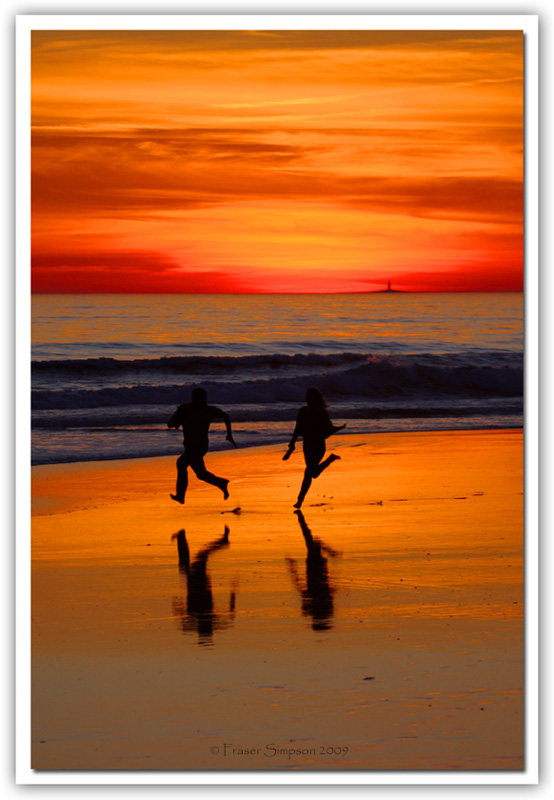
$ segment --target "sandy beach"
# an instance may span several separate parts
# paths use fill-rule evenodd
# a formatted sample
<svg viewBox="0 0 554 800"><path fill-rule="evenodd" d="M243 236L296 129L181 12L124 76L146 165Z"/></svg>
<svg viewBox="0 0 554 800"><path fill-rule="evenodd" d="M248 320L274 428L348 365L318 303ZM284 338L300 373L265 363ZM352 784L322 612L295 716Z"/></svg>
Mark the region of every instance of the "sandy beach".
<svg viewBox="0 0 554 800"><path fill-rule="evenodd" d="M230 479L230 499L191 476L185 506L174 503L175 457L34 467L32 471L32 607L33 625L32 768L39 770L520 770L524 767L523 664L523 436L521 430L475 431L383 434L358 437L343 433L333 438L328 449L341 457L314 483L299 515L293 509L304 468L300 446L289 462L282 462L283 445L208 453L206 464L212 472Z"/></svg>

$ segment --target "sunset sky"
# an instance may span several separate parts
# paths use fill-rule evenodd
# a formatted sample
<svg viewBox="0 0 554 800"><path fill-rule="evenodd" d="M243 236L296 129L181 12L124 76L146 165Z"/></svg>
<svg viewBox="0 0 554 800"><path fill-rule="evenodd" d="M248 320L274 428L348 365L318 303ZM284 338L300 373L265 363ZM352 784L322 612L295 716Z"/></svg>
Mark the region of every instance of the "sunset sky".
<svg viewBox="0 0 554 800"><path fill-rule="evenodd" d="M90 31L32 32L32 282L34 292L317 292L372 291L386 286L412 291L521 291L523 287L523 34L510 31Z"/></svg>

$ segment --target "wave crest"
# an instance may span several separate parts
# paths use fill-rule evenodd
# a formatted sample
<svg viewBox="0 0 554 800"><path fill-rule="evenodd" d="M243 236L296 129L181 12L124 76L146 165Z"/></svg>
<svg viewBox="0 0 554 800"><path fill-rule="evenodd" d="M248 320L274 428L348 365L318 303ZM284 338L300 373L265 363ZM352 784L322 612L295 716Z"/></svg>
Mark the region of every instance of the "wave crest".
<svg viewBox="0 0 554 800"><path fill-rule="evenodd" d="M523 359L521 355L498 351L459 354L433 354L376 356L348 353L336 355L263 356L141 359L136 362L102 358L53 362L34 362L33 370L42 376L39 387L32 391L32 409L37 410L57 409L61 410L127 406L175 405L188 400L192 388L199 384L198 375L202 375L201 385L208 391L210 403L221 404L265 405L275 403L302 403L307 386L316 385L331 401L362 398L386 401L409 397L418 402L431 398L450 397L484 399L488 397L523 397ZM102 378L110 374L119 379L101 387ZM83 386L80 377L84 372L93 379ZM170 370L176 370L183 381L176 384Z"/></svg>

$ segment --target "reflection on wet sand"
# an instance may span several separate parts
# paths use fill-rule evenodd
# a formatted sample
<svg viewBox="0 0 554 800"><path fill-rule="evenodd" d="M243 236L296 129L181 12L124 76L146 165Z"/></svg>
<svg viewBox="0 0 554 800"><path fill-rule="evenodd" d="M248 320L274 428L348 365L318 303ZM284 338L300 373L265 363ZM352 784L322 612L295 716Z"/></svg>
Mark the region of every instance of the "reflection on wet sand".
<svg viewBox="0 0 554 800"><path fill-rule="evenodd" d="M240 518L214 505L213 487L197 487L184 511L166 497L167 476L173 474L174 458L33 468L32 605L32 769L54 771L214 771L277 770L292 777L305 770L331 775L335 771L463 771L469 775L520 771L526 767L523 629L522 432L492 431L382 435L369 442L346 433L342 445L349 453L314 491L324 492L330 484L341 502L303 506L304 518L291 512L286 463L279 474L280 446L212 453L214 474L233 475L244 511ZM332 558L320 541L344 552L343 559ZM283 752L266 758L265 746L274 742ZM335 746L350 748L345 757L336 755ZM225 522L234 531L222 539ZM259 756L243 754L260 746ZM296 559L291 570L284 556ZM295 754L316 747L316 754ZM236 612L231 590L236 583Z"/></svg>
<svg viewBox="0 0 554 800"><path fill-rule="evenodd" d="M191 562L189 548L184 528L172 536L177 542L179 562L179 570L186 584L186 599L174 598L172 603L173 613L178 617L180 629L185 633L193 631L198 632L198 645L211 645L214 630L221 630L231 626L235 618L236 585L231 586L228 611L215 612L210 577L207 570L209 556L213 553L229 546L229 529L226 525L223 536L209 544L198 552L195 559Z"/></svg>
<svg viewBox="0 0 554 800"><path fill-rule="evenodd" d="M303 586L299 576L296 559L286 558L293 581L302 598L302 614L312 619L312 629L317 630L327 630L331 628L334 611L333 596L336 590L329 576L327 559L324 554L334 557L341 556L338 552L327 546L319 539L313 536L301 511L299 509L296 513L304 537L307 549L305 586Z"/></svg>

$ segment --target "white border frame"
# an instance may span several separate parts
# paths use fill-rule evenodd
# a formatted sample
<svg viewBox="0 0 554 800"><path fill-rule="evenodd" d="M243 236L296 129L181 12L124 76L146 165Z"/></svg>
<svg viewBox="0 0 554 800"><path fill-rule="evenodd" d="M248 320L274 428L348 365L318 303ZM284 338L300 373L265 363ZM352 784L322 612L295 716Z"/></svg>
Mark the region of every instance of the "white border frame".
<svg viewBox="0 0 554 800"><path fill-rule="evenodd" d="M17 334L16 349L16 657L16 784L80 785L85 784L124 785L249 785L282 784L297 785L445 785L456 784L489 785L509 784L513 785L538 784L538 729L539 535L538 472L539 301L538 104L538 15L465 15L287 14L53 15L22 15L16 17L17 72L16 77L16 287ZM525 532L525 648L526 658L525 769L520 772L482 771L414 772L339 771L271 772L183 771L176 772L58 771L36 772L30 769L30 430L30 185L30 33L34 30L92 30L165 30L174 29L253 30L301 30L391 29L404 30L522 30L525 35L525 380Z"/></svg>

